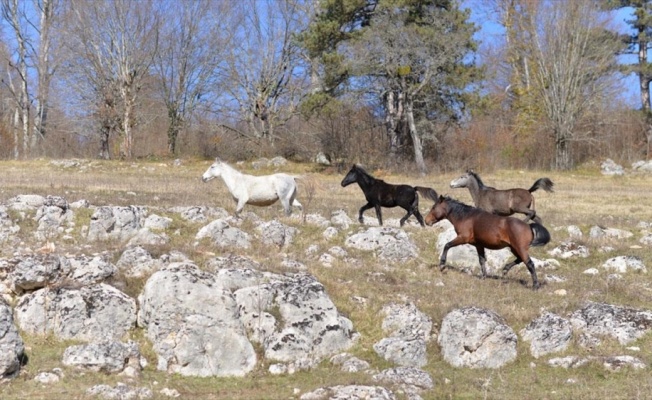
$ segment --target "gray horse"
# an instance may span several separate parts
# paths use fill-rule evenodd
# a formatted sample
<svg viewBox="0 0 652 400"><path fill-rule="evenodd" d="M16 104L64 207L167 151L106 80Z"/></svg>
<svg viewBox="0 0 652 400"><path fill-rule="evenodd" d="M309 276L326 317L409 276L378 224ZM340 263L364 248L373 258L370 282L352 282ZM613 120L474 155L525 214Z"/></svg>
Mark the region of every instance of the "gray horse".
<svg viewBox="0 0 652 400"><path fill-rule="evenodd" d="M528 190L520 188L500 190L484 185L478 174L469 169L465 174L458 178L451 181L450 188L468 188L476 207L498 215L507 216L517 213L521 213L526 215L525 222L532 220L541 224L541 219L536 215L535 206L535 201L532 193L540 188L548 192L553 192L553 182L547 178L539 178Z"/></svg>

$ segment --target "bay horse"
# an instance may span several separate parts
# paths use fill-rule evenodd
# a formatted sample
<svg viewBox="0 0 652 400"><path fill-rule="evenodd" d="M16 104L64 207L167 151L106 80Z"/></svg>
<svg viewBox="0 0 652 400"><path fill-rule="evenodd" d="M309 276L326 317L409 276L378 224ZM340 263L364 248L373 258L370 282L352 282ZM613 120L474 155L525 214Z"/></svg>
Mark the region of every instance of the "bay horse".
<svg viewBox="0 0 652 400"><path fill-rule="evenodd" d="M477 173L469 170L459 178L452 180L450 184L450 188L468 188L472 198L476 207L503 216L508 216L518 212L526 215L525 222L532 220L541 224L541 219L536 215L535 206L535 201L532 193L538 189L542 189L548 192L553 192L553 182L548 178L539 178L528 190L520 188L501 190L486 186L482 181Z"/></svg>
<svg viewBox="0 0 652 400"><path fill-rule="evenodd" d="M374 178L361 167L354 164L350 170L341 182L341 186L345 187L357 181L364 194L367 201L365 205L360 208L359 213L358 221L363 224L363 212L371 208L375 208L377 218L380 226L383 226L381 210L381 207L392 208L398 206L406 210L407 214L399 220L402 227L406 221L411 215L415 215L421 226L425 226L423 218L418 209L418 192L434 201L438 198L435 190L430 188L418 186L412 186L403 184L397 185L387 183L383 180Z"/></svg>
<svg viewBox="0 0 652 400"><path fill-rule="evenodd" d="M203 182L207 182L212 179L217 177L221 177L233 198L237 202L235 215L238 216L246 204L257 206L269 206L280 200L286 215L291 215L292 210L291 206L298 207L302 212L303 208L300 202L296 200L297 192L297 188L295 177L282 173L278 173L270 175L256 176L245 174L238 171L218 158L206 171L202 176Z"/></svg>
<svg viewBox="0 0 652 400"><path fill-rule="evenodd" d="M457 235L454 239L445 244L440 260L440 271L445 270L447 253L450 248L464 244L471 244L476 248L482 273L482 278L486 278L485 257L485 249L495 250L508 247L517 258L503 267L503 277L514 266L522 262L526 265L533 282L533 290L540 287L533 262L529 256L528 249L532 246L542 246L550 242L550 234L544 226L538 223L528 224L516 218L501 216L470 206L449 197L440 196L425 218L425 223L429 226L443 219L448 219L453 225Z"/></svg>

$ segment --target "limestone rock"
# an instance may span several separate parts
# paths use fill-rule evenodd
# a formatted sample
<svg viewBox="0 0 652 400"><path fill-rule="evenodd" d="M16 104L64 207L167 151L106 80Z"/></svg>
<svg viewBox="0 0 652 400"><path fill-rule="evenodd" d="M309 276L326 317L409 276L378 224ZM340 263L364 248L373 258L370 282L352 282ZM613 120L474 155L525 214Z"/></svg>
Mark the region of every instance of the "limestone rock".
<svg viewBox="0 0 652 400"><path fill-rule="evenodd" d="M243 376L254 368L256 361L256 354L245 333L244 327L238 317L237 303L230 291L219 288L213 274L202 271L192 263L173 263L155 273L150 277L138 298L140 309L138 316L138 324L147 329L147 336L153 343L154 348L159 358L157 369L189 376Z"/></svg>
<svg viewBox="0 0 652 400"><path fill-rule="evenodd" d="M538 318L534 320L519 333L524 341L530 342L530 351L534 358L538 358L549 353L564 351L568 346L572 338L572 327L570 321L550 312L545 312Z"/></svg>
<svg viewBox="0 0 652 400"><path fill-rule="evenodd" d="M499 368L514 360L517 354L516 349L517 339L516 335L510 327L506 325L503 319L492 311L474 307L467 307L451 311L444 317L438 339L443 357L447 362L456 367L483 368Z"/></svg>
<svg viewBox="0 0 652 400"><path fill-rule="evenodd" d="M11 308L4 301L0 300L0 378L15 376L19 372L21 364L24 358L25 349L23 341L19 334L14 322Z"/></svg>

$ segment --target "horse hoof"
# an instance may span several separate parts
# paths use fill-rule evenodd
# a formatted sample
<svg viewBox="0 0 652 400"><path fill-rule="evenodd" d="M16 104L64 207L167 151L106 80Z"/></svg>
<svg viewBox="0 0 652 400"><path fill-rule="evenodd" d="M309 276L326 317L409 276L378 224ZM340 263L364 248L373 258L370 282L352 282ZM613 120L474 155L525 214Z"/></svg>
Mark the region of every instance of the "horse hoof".
<svg viewBox="0 0 652 400"><path fill-rule="evenodd" d="M537 290L540 289L541 285L540 287L540 283L537 282L533 284L533 290Z"/></svg>

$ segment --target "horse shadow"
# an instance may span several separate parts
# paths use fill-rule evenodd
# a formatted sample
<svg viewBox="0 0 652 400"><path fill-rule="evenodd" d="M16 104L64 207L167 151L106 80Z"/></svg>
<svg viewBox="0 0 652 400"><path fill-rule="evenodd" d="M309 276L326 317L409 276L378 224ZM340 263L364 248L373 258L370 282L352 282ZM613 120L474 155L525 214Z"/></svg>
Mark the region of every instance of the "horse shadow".
<svg viewBox="0 0 652 400"><path fill-rule="evenodd" d="M499 274L493 274L487 273L487 275L483 278L481 274L476 274L472 272L473 269L469 267L461 267L447 264L441 274L445 274L449 271L454 271L458 273L469 275L479 280L485 280L490 279L494 280L499 281L504 285L510 284L515 282L526 288L528 287L529 280L520 278L516 278ZM435 268L439 268L439 265L434 263L429 265L429 268L433 269ZM548 282L542 281L540 283L540 288L546 286Z"/></svg>

